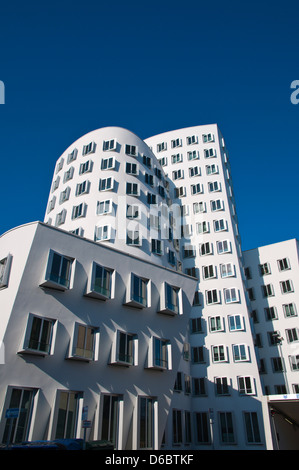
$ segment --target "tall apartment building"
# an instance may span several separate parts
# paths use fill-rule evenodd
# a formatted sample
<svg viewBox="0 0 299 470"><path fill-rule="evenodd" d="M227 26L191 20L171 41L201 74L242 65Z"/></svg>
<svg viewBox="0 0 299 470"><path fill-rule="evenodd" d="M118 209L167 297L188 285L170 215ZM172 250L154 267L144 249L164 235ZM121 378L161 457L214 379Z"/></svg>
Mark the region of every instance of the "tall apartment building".
<svg viewBox="0 0 299 470"><path fill-rule="evenodd" d="M275 442L276 448L298 449L299 415L299 327L298 323L299 289L298 240L293 239L257 248L243 252L247 280L248 292L251 301L255 335L255 342L258 349L258 361L263 387L273 414L273 419L279 439Z"/></svg>
<svg viewBox="0 0 299 470"><path fill-rule="evenodd" d="M81 413L88 405L88 418L91 422L90 439L110 439L118 449L271 449L272 444L267 400L262 389L251 326L250 305L245 285L244 267L227 148L217 125L207 125L172 131L143 140L125 129L110 127L90 132L73 143L57 160L44 221L10 230L0 238L0 301L3 309L0 339L5 347L5 362L0 366L1 408L0 441L8 439L9 421L5 418L7 409L19 407L28 411L15 420L11 440L82 436Z"/></svg>

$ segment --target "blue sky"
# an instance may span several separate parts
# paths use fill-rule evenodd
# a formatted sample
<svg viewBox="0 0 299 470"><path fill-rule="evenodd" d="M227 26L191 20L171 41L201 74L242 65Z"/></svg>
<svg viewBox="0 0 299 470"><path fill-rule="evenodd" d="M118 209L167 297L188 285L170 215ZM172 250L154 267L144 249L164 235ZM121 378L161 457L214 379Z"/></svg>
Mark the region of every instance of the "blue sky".
<svg viewBox="0 0 299 470"><path fill-rule="evenodd" d="M143 138L170 130L203 124L218 123L229 150L242 246L246 249L291 238L298 238L298 142L299 106L291 103L291 82L299 79L299 5L298 1L221 1L119 0L104 2L87 0L37 1L3 0L0 9L0 79L5 83L5 105L0 105L0 146L2 195L0 233L27 222L43 219L56 160L73 141L91 130L112 125L125 127Z"/></svg>

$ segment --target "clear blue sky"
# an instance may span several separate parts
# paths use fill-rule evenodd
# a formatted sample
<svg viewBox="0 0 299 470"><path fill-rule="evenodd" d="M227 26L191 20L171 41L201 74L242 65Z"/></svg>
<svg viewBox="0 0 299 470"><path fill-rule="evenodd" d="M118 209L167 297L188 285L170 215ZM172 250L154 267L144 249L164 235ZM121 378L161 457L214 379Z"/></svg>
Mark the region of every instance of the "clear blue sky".
<svg viewBox="0 0 299 470"><path fill-rule="evenodd" d="M111 0L106 2L91 0L14 1L2 0L0 10L0 78L5 84L5 105L0 105L1 202L0 233L27 222L43 219L55 162L64 150L75 140L91 130L110 125L125 127L143 138L173 129L217 122L225 138L229 153L243 249L298 237L298 146L299 106L291 103L291 82L299 79L299 1L229 1Z"/></svg>

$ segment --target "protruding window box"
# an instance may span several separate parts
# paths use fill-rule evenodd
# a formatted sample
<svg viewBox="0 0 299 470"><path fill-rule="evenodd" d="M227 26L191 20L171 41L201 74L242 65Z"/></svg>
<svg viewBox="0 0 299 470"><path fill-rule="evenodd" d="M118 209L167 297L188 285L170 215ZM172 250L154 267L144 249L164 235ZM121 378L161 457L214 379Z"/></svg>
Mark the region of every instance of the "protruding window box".
<svg viewBox="0 0 299 470"><path fill-rule="evenodd" d="M94 361L98 361L99 351L99 345L100 335L99 328L88 325L81 324L75 323L73 334L70 343L67 358L68 359L83 361L87 362Z"/></svg>
<svg viewBox="0 0 299 470"><path fill-rule="evenodd" d="M92 263L91 273L89 277L86 291L85 295L89 297L104 300L108 300L114 297L115 271L109 268L100 265L96 263Z"/></svg>
<svg viewBox="0 0 299 470"><path fill-rule="evenodd" d="M135 274L131 273L131 275L128 281L126 292L126 296L124 304L130 306L138 308L143 308L150 307L150 290L151 284L150 280L144 278Z"/></svg>
<svg viewBox="0 0 299 470"><path fill-rule="evenodd" d="M54 347L57 325L57 321L53 319L37 316L31 313L29 313L26 329L22 340L21 347L18 352L20 354L31 354L41 356L48 356L54 353Z"/></svg>
<svg viewBox="0 0 299 470"><path fill-rule="evenodd" d="M50 249L49 253L47 266L44 280L40 284L41 287L47 287L63 291L69 290L72 286L73 280L73 269L74 259L63 255L56 252Z"/></svg>
<svg viewBox="0 0 299 470"><path fill-rule="evenodd" d="M164 339L153 336L150 340L147 359L146 363L145 368L150 369L154 369L162 371L165 370L172 370L172 350L170 341L168 339Z"/></svg>
<svg viewBox="0 0 299 470"><path fill-rule="evenodd" d="M114 339L112 343L110 362L108 363L111 365L116 365L128 367L138 365L138 338L136 334L128 333L123 331L117 330L115 333Z"/></svg>
<svg viewBox="0 0 299 470"><path fill-rule="evenodd" d="M160 299L160 307L158 312L175 316L176 315L180 315L183 313L182 302L182 289L176 286L173 286L165 282L163 284Z"/></svg>

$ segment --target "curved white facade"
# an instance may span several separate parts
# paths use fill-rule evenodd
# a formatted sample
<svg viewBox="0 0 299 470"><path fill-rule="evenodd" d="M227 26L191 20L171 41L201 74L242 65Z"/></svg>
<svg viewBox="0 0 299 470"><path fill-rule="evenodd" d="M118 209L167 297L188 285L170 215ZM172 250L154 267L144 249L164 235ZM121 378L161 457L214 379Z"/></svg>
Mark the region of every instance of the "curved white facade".
<svg viewBox="0 0 299 470"><path fill-rule="evenodd" d="M44 221L49 224L77 234L85 238L110 245L116 248L166 266L177 268L177 254L172 242L173 238L171 231L171 211L179 212L170 208L169 183L157 159L144 142L132 132L116 127L109 127L90 132L77 140L57 160Z"/></svg>

